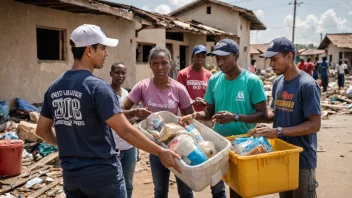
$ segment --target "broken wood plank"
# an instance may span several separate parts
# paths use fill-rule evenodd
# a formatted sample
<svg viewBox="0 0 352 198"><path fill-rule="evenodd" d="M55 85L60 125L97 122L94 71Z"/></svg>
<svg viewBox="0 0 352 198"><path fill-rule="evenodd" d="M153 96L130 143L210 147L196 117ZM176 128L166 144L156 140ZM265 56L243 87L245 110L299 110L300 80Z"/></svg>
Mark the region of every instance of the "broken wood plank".
<svg viewBox="0 0 352 198"><path fill-rule="evenodd" d="M47 185L44 187L38 190L32 194L27 197L28 198L36 198L38 197L58 184L61 182L61 178L59 179L57 179L52 182L48 185Z"/></svg>
<svg viewBox="0 0 352 198"><path fill-rule="evenodd" d="M30 171L34 169L39 166L48 164L48 163L57 158L58 158L58 152L54 152L43 158L34 164L30 166L26 169L24 170L26 171Z"/></svg>
<svg viewBox="0 0 352 198"><path fill-rule="evenodd" d="M20 179L21 178L25 178L36 173L40 173L38 172L47 170L51 168L51 166L50 166L44 165L46 166L42 166L38 169L33 171L25 172L18 176L9 178L8 179L0 180L0 184L3 184L10 185L14 183Z"/></svg>
<svg viewBox="0 0 352 198"><path fill-rule="evenodd" d="M338 110L348 108L346 106L338 105L333 105L321 103L321 106L324 107L335 109L337 109Z"/></svg>
<svg viewBox="0 0 352 198"><path fill-rule="evenodd" d="M348 99L343 99L345 98L337 97L339 98L335 98L340 101L345 102L352 104L352 100Z"/></svg>
<svg viewBox="0 0 352 198"><path fill-rule="evenodd" d="M51 170L47 170L42 172L36 173L27 178L24 178L17 180L14 183L4 187L5 186L1 186L4 188L0 189L0 194L4 194L4 193L9 191L19 186L24 184L28 181L36 177L41 177L39 176L44 175L50 171Z"/></svg>

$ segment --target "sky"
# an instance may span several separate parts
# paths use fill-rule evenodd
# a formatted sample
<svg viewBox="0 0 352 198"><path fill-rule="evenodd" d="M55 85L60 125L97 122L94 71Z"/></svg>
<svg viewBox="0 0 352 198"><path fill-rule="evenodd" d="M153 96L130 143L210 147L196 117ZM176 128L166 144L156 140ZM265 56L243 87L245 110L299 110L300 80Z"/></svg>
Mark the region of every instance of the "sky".
<svg viewBox="0 0 352 198"><path fill-rule="evenodd" d="M322 33L324 38L326 33L352 33L352 0L297 0L297 3L302 3L297 8L296 20L295 43L298 44L310 44L319 45L321 36ZM280 37L286 37L292 40L293 10L293 5L288 3L293 3L294 0L219 0L228 3L251 10L255 13L260 20L264 23L267 28L265 31L251 31L251 44L264 43L268 43L275 38ZM108 0L111 1L130 5L150 11L166 14L195 0Z"/></svg>

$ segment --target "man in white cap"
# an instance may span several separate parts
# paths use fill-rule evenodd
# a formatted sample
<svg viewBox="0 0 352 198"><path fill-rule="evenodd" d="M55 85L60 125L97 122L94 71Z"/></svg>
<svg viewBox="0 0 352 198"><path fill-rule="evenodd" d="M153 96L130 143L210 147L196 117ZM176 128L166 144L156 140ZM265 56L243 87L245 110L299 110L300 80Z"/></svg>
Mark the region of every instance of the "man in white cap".
<svg viewBox="0 0 352 198"><path fill-rule="evenodd" d="M140 132L130 125L123 113L116 95L110 85L103 80L94 76L92 72L96 69L102 68L108 53L106 47L115 47L118 43L117 39L107 38L99 26L92 25L82 25L73 31L70 38L71 49L74 57L74 63L71 69L67 71L52 83L45 94L43 106L37 128L36 134L49 143L58 146L64 182L64 190L68 198L83 197L118 198L127 198L126 191L120 162L115 151L116 147L111 128L124 140L136 147L158 156L165 167L173 167L180 171L173 158L180 158L176 153L160 147L148 139ZM55 125L56 133L51 130L52 125Z"/></svg>

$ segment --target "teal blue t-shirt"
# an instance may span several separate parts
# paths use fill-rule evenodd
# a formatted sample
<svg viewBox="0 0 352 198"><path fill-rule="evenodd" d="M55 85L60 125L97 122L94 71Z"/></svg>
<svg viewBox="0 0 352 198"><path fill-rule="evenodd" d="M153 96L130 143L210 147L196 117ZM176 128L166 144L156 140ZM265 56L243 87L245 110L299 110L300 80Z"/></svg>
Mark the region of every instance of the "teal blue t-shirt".
<svg viewBox="0 0 352 198"><path fill-rule="evenodd" d="M219 72L215 74L209 79L208 83L208 87L204 98L206 102L210 104L215 105L215 113L222 111L228 111L234 113L245 115L252 114L256 112L254 105L263 101L266 101L266 97L264 89L263 84L259 77L252 73L244 69L237 78L233 80L227 80L226 76L223 72ZM247 133L248 131L256 126L255 122L253 124L241 122L232 122L227 124L220 124L216 123L213 130L224 136L229 136L243 134Z"/></svg>

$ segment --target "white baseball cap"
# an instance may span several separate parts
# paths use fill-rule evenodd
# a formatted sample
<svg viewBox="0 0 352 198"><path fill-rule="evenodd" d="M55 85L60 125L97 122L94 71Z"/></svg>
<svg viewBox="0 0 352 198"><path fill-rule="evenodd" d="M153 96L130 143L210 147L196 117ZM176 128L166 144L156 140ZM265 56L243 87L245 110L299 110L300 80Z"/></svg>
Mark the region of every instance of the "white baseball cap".
<svg viewBox="0 0 352 198"><path fill-rule="evenodd" d="M101 28L95 25L88 24L84 24L76 28L71 34L71 35L70 39L74 42L75 46L73 47L84 47L96 44L101 44L106 46L113 47L117 46L118 42L118 39L107 38L105 34Z"/></svg>

